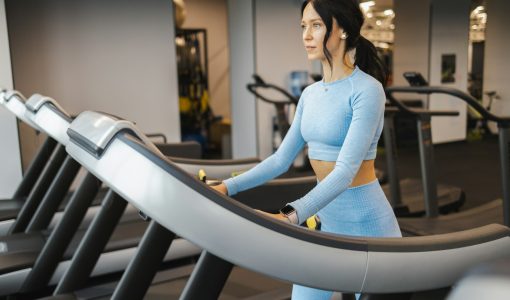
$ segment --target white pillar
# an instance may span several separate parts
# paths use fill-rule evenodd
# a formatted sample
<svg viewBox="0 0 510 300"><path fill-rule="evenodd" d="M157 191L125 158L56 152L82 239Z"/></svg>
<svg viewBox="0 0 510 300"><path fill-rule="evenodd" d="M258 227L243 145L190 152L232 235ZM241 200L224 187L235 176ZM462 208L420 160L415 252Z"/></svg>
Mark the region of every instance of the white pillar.
<svg viewBox="0 0 510 300"><path fill-rule="evenodd" d="M448 1L438 0L432 0L432 7L430 69L430 85L451 87L467 92L469 27L470 0L452 0ZM466 131L467 105L462 101L446 95L431 95L429 108L432 110L450 110L457 111L461 114L456 117L436 117L432 119L432 138L434 143L439 143L462 140L466 139ZM444 55L454 55L455 59L455 71L454 82L446 83L442 82L441 78L442 74L442 62Z"/></svg>
<svg viewBox="0 0 510 300"><path fill-rule="evenodd" d="M2 107L0 107L0 199L11 198L20 181L22 176L20 151L19 148L18 131L16 122L16 118L12 114ZM6 17L4 0L0 0L0 88L12 89L13 86L12 79L9 43L7 31Z"/></svg>
<svg viewBox="0 0 510 300"><path fill-rule="evenodd" d="M228 21L230 49L231 83L231 106L232 128L232 150L233 158L253 157L257 156L256 101L255 97L248 92L246 88L246 84L252 81L251 77L255 70L254 20L254 4L252 0L228 0Z"/></svg>
<svg viewBox="0 0 510 300"><path fill-rule="evenodd" d="M267 82L289 90L290 76L291 71L312 71L312 65L307 59L302 40L301 21L301 3L297 1L287 1L257 0L255 12L256 53L256 69L258 74ZM263 159L273 153L273 119L276 115L275 106L257 100L258 124L258 134L259 156ZM264 93L269 97L273 96L277 99L285 100L280 93ZM289 120L293 119L292 113Z"/></svg>
<svg viewBox="0 0 510 300"><path fill-rule="evenodd" d="M508 82L508 73L510 69L510 63L508 56L510 45L510 32L508 29L509 22L508 17L508 13L510 10L510 2L507 0L491 0L486 2L486 8L488 16L487 21L485 46L483 91L496 91L500 97L499 101L494 99L491 109L495 114L503 116L510 116L510 85ZM484 94L484 104L488 105L488 98ZM489 124L494 128L494 124Z"/></svg>

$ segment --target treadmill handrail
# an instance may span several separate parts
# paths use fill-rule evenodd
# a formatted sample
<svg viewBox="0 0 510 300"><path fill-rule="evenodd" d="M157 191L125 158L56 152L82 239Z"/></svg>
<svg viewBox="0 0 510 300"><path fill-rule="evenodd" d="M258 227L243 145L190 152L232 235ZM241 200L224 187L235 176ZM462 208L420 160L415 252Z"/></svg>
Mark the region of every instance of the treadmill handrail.
<svg viewBox="0 0 510 300"><path fill-rule="evenodd" d="M17 97L22 103L25 103L26 102L26 98L18 91L14 90L9 90L5 89L1 91L0 95L2 99L2 102L0 103L6 103L10 101L13 97Z"/></svg>
<svg viewBox="0 0 510 300"><path fill-rule="evenodd" d="M445 250L440 245L430 245L431 237L421 237L401 238L393 239L393 243L388 243L387 239L349 237L337 235L318 233L302 229L300 227L281 222L261 215L250 208L225 195L219 194L197 179L160 154L153 151L135 136L129 132L121 132L114 136L108 145L110 146L114 141L120 141L142 155L152 163L158 166L167 173L179 180L182 183L198 193L202 196L231 211L264 227L281 232L294 237L314 243L332 247L354 250L366 251L367 240L372 241L372 249L383 251L389 250L394 243L398 245L398 249L406 248L403 240L410 239L416 240L415 245L420 241L424 242L423 251ZM470 246L480 240L478 234L501 237L506 236L510 236L510 229L504 226L495 224L487 227L490 231L475 229L471 229L472 233L466 235L466 239L464 243L456 243L453 245L448 241L453 239L455 232L449 239L448 234L440 236L441 240L449 247L453 248ZM82 143L76 141L74 136L70 136L72 144L82 147ZM380 241L384 244L383 248L374 246ZM143 212L151 217L156 217L150 212ZM103 150L105 154L109 149L109 147ZM122 190L117 192L122 195ZM96 175L101 177L101 173ZM92 155L97 159L97 156Z"/></svg>
<svg viewBox="0 0 510 300"><path fill-rule="evenodd" d="M106 149L112 138L117 134L124 131L128 131L133 133L133 135L138 137L142 140L157 153L161 153L161 151L152 143L148 137L144 134L131 122L112 115L93 111L84 111L78 115L72 123L67 131L68 135L83 146L90 152L99 157Z"/></svg>
<svg viewBox="0 0 510 300"><path fill-rule="evenodd" d="M35 114L39 111L39 109L45 105L49 104L54 106L56 111L65 116L67 120L71 121L71 118L69 114L59 105L57 101L52 98L38 94L34 94L27 100L26 104L27 110Z"/></svg>
<svg viewBox="0 0 510 300"><path fill-rule="evenodd" d="M227 165L238 165L253 164L260 163L260 159L255 157L251 158L235 159L196 159L177 157L170 156L166 156L168 159L177 164L185 164L202 165L206 166L211 165L218 165L222 166Z"/></svg>
<svg viewBox="0 0 510 300"><path fill-rule="evenodd" d="M482 105L473 97L457 89L447 87L435 86L408 86L402 87L396 86L392 86L385 89L385 90L389 100L396 105L400 107L398 103L393 101L393 93L407 93L428 94L426 95L435 94L445 94L453 96L460 99L464 101L484 117L485 119L496 122L503 126L510 126L510 117L503 117L495 115L489 111ZM402 108L404 109L408 107Z"/></svg>
<svg viewBox="0 0 510 300"><path fill-rule="evenodd" d="M50 136L61 144L66 145L69 139L67 134L67 130L69 127L72 120L70 116L67 113L54 99L36 94L34 94L26 103L25 118L29 120L36 125L37 125L40 130Z"/></svg>
<svg viewBox="0 0 510 300"><path fill-rule="evenodd" d="M499 224L492 224L464 231L423 237L383 238L352 237L312 231L269 218L257 213L252 209L225 195L219 194L171 162L167 158L153 152L144 144L126 132L115 137L128 145L164 170L198 193L219 205L238 214L242 217L272 230L281 231L294 237L314 243L340 248L347 246L351 243L365 245L372 251L382 251L403 252L407 249L418 252L423 252L472 246L481 242L510 236L510 228ZM357 247L346 247L351 250L362 250ZM143 211L150 217L152 213Z"/></svg>
<svg viewBox="0 0 510 300"><path fill-rule="evenodd" d="M298 99L289 93L284 89L275 85L266 83L250 83L248 84L247 85L247 89L257 97L264 101L272 104L285 103L291 103L297 105L299 99ZM286 101L281 101L270 99L264 96L257 91L257 88L273 89L279 92L289 99Z"/></svg>
<svg viewBox="0 0 510 300"><path fill-rule="evenodd" d="M25 104L27 99L19 92L15 90L2 90L0 93L0 104L2 104L19 119L31 126L34 129L38 131L40 130L38 126L31 121L30 119L26 118L25 113L27 109Z"/></svg>
<svg viewBox="0 0 510 300"><path fill-rule="evenodd" d="M418 108L412 108L408 107L399 101L392 97L391 104L385 107L385 113L398 113L402 112L413 115L418 115L441 116L458 116L460 112L456 111L436 110L430 110ZM398 101L393 103L393 100Z"/></svg>

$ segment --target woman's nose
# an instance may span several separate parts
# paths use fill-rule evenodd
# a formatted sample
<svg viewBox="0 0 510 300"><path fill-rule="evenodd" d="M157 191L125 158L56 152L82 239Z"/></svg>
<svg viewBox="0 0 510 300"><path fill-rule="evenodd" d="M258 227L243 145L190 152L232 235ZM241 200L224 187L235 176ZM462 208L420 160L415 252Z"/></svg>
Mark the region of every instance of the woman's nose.
<svg viewBox="0 0 510 300"><path fill-rule="evenodd" d="M311 40L312 38L312 36L309 29L307 28L308 29L304 29L303 32L303 40Z"/></svg>

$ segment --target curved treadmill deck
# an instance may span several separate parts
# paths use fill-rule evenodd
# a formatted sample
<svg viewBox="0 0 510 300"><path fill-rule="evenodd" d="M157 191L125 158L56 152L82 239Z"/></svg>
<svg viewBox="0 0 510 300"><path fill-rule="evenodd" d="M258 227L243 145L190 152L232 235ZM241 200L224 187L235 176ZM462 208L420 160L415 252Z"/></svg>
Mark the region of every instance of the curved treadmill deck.
<svg viewBox="0 0 510 300"><path fill-rule="evenodd" d="M407 178L400 180L401 201L403 203L399 206L405 209L400 211L399 207L394 209L397 217L410 217L423 216L425 213L425 209L423 187L421 180L412 178ZM462 189L458 187L444 184L437 184L437 193L438 209L440 213L444 214L456 211L462 206L465 201L465 195ZM391 197L390 189L389 185L381 185L388 199Z"/></svg>

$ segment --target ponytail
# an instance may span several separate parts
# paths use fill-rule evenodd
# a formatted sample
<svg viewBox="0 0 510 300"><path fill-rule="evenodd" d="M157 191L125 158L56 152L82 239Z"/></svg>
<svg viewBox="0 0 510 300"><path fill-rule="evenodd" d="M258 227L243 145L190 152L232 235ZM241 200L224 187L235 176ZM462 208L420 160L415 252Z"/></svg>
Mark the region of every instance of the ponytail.
<svg viewBox="0 0 510 300"><path fill-rule="evenodd" d="M361 35L360 34L357 41L355 59L355 64L362 70L366 73L377 79L384 86L386 86L388 78L388 74L385 66L383 62L379 57L376 49L372 42L371 42Z"/></svg>

